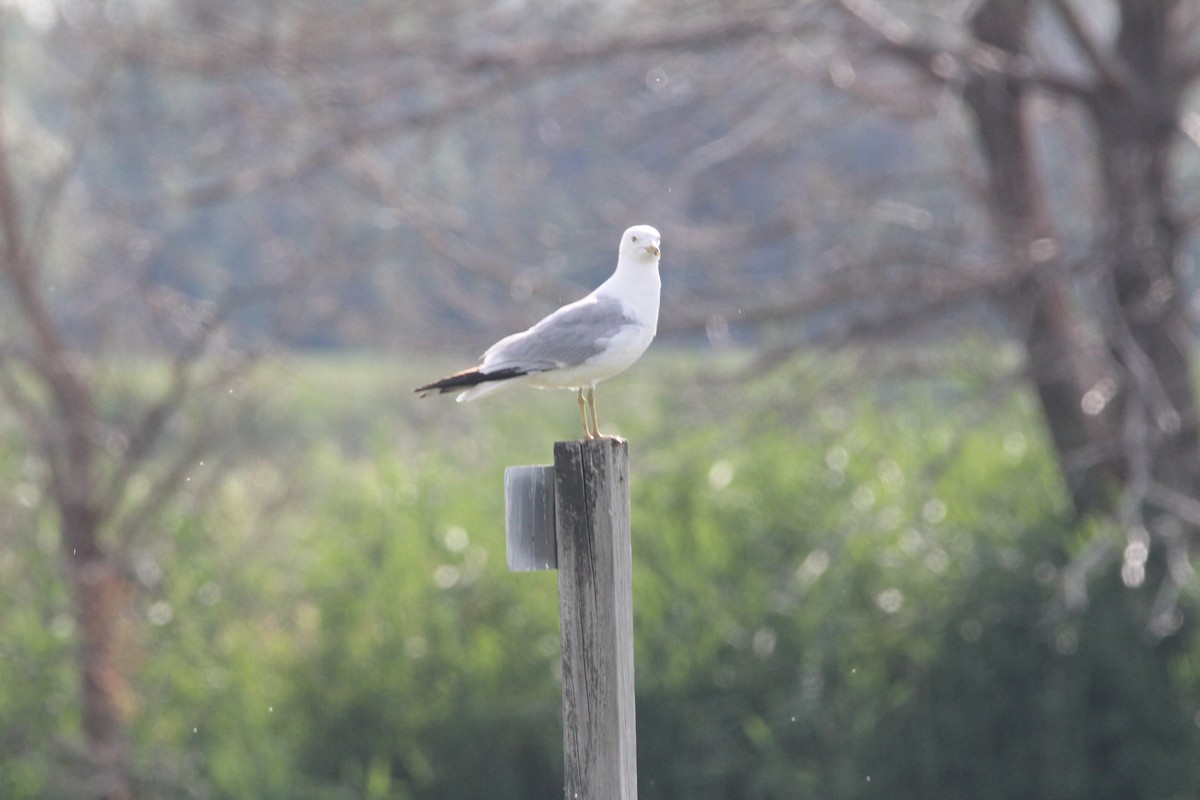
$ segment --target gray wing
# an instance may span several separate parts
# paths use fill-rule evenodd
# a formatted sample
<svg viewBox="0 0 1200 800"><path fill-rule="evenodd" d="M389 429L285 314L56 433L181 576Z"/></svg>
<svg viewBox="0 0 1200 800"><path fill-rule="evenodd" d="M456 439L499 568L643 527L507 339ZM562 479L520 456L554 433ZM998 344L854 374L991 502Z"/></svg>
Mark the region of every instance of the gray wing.
<svg viewBox="0 0 1200 800"><path fill-rule="evenodd" d="M532 371L575 366L602 352L604 343L618 333L622 327L639 324L621 300L612 297L590 296L557 310L526 331L506 337L495 344L484 354L484 367L497 368L516 366Z"/></svg>

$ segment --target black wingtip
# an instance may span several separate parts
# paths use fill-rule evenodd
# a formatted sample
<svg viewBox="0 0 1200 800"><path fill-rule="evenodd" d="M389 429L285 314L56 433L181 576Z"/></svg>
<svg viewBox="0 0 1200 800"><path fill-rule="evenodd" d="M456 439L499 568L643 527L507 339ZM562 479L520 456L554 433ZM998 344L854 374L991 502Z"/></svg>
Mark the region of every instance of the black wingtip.
<svg viewBox="0 0 1200 800"><path fill-rule="evenodd" d="M478 367L462 371L426 385L415 388L413 392L422 397L432 393L446 393L457 390L468 388L482 383L508 379L518 377L527 373L526 371L515 367L501 369L486 373L482 372Z"/></svg>

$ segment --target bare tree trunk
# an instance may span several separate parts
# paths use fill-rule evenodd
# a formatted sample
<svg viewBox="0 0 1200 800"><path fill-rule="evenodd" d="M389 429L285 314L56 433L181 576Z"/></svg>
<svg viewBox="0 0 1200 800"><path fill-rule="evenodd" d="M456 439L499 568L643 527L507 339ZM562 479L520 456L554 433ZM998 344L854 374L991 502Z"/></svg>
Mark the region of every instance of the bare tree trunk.
<svg viewBox="0 0 1200 800"><path fill-rule="evenodd" d="M1182 71L1180 54L1174 51L1170 20L1177 3L1164 0L1122 0L1122 26L1116 44L1116 53L1123 68L1124 83L1104 86L1094 94L1089 105L1100 147L1100 167L1106 216L1102 246L1105 270L1111 275L1107 334L1124 371L1125 447L1134 472L1133 487L1139 495L1161 489L1191 498L1200 498L1200 440L1192 368L1194 357L1193 336L1186 311L1186 288L1178 267L1181 230L1171 206L1169 157L1183 96L1192 77Z"/></svg>
<svg viewBox="0 0 1200 800"><path fill-rule="evenodd" d="M33 281L31 263L22 255L9 264L9 274L22 293L36 344L34 364L50 391L54 420L47 423L47 430L58 430L42 443L52 474L52 489L59 516L61 542L79 639L77 656L80 678L83 730L93 770L91 795L99 800L129 800L132 796L125 729L132 706L132 693L126 678L124 623L132 590L111 553L107 552L99 536L104 519L96 470L96 432L100 427L92 388L80 356L71 352L64 344Z"/></svg>
<svg viewBox="0 0 1200 800"><path fill-rule="evenodd" d="M978 141L988 172L988 200L996 236L1020 277L1005 303L1026 351L1027 370L1042 409L1062 473L1068 483L1076 511L1081 514L1110 512L1119 470L1111 448L1097 445L1112 438L1106 428L1107 416L1086 414L1080 400L1105 372L1072 308L1029 135L1023 83L1000 72L974 73L965 88L964 99L975 119ZM969 24L980 42L1010 53L1021 53L1027 34L1031 7L1029 0L988 0L977 9Z"/></svg>
<svg viewBox="0 0 1200 800"><path fill-rule="evenodd" d="M38 264L26 241L24 221L4 149L0 145L0 273L6 281L28 333L29 345L25 359L47 391L50 404L43 410L33 411L39 446L50 472L50 487L59 517L61 546L67 569L79 642L77 656L81 682L83 730L94 769L94 789L90 796L104 800L129 800L131 793L124 729L132 697L120 661L124 639L119 634L130 591L112 557L103 547L99 535L103 520L96 468L96 433L100 427L92 387L87 380L83 357L67 347L38 283ZM4 387L15 392L11 380Z"/></svg>
<svg viewBox="0 0 1200 800"><path fill-rule="evenodd" d="M57 447L63 453L54 483L54 493L59 512L61 540L79 638L77 654L81 691L83 731L92 763L92 796L101 800L131 800L132 794L125 729L132 709L133 694L128 683L127 629L126 620L132 589L114 558L101 541L100 532L103 521L96 476L94 434L98 426L91 386L73 365L74 360L54 336L48 337L41 362L65 431Z"/></svg>
<svg viewBox="0 0 1200 800"><path fill-rule="evenodd" d="M127 641L124 621L132 589L109 557L98 555L72 561L70 583L74 593L76 619L79 627L79 667L82 685L83 725L92 764L92 796L101 800L130 800L133 796L130 781L125 727L132 707L132 694L126 678L124 645Z"/></svg>

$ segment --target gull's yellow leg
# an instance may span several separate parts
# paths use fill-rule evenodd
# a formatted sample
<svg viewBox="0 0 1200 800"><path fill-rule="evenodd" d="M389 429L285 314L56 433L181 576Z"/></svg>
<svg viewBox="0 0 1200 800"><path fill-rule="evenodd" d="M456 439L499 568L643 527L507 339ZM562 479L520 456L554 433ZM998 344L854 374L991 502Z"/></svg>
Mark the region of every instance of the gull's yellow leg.
<svg viewBox="0 0 1200 800"><path fill-rule="evenodd" d="M590 386L587 395L588 404L590 408L592 420L592 428L594 432L594 437L588 438L601 438L598 422L598 417L596 408L595 393L595 386Z"/></svg>
<svg viewBox="0 0 1200 800"><path fill-rule="evenodd" d="M588 422L585 407L585 397L584 390L581 386L578 390L578 402L585 438L593 438L588 428Z"/></svg>

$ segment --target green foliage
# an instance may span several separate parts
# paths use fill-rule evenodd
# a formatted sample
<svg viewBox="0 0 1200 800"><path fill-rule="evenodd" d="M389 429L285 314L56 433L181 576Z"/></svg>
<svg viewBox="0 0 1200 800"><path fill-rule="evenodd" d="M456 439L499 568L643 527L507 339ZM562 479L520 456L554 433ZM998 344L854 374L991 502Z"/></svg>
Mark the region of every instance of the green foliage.
<svg viewBox="0 0 1200 800"><path fill-rule="evenodd" d="M371 797L406 797L538 796L554 785L561 752L555 723L559 700L554 675L557 659L555 584L551 573L521 580L506 574L502 538L495 521L503 518L502 496L479 490L482 477L436 455L403 464L382 444L372 461L351 472L335 461L318 510L301 544L311 560L307 586L312 595L301 646L287 673L291 691L286 713L303 733L299 740L303 770L321 783L351 785Z"/></svg>
<svg viewBox="0 0 1200 800"><path fill-rule="evenodd" d="M860 762L873 779L865 798L982 798L1050 797L1093 798L1179 798L1196 796L1199 765L1195 730L1169 671L1168 644L1151 642L1146 635L1146 607L1113 576L1096 582L1088 611L1070 617L1046 612L1055 607L1051 586L1005 560L1002 552L985 567L939 637L936 658L915 678L913 699L889 714L863 746ZM896 742L907 745L897 753Z"/></svg>
<svg viewBox="0 0 1200 800"><path fill-rule="evenodd" d="M55 573L55 556L57 544L50 521L20 504L5 509L6 519L0 526L0 660L0 786L0 797L41 797L47 791L55 770L54 753L47 745L54 742L57 736L72 734L78 729L72 714L76 693L71 664L72 621L64 610L63 591ZM23 483L16 486L16 496L32 503L32 484ZM21 537L12 534L17 527L23 528Z"/></svg>
<svg viewBox="0 0 1200 800"><path fill-rule="evenodd" d="M731 394L687 364L637 372L600 395L602 421L620 422L631 436L640 796L647 798L1146 798L1194 796L1200 788L1195 712L1200 659L1187 632L1160 641L1146 634L1146 599L1106 574L1091 582L1087 606L1066 607L1061 576L1079 549L1115 533L1071 524L1050 458L1023 399L1003 404L967 382L856 391L848 398L818 390L827 362ZM404 416L377 416L409 383L403 368L363 359L352 363L300 363L272 372L253 412L230 422L242 435L235 464L180 501L134 548L130 566L138 581L134 739L144 797L455 799L557 797L561 791L557 601L554 573L509 574L503 554L502 467L549 460L552 439L574 435L575 408L564 394L499 395L489 407L400 401ZM0 541L0 745L0 796L22 799L78 796L78 788L60 776L78 740L69 610L55 574L53 525L22 485L20 453L4 452L0 460L14 502Z"/></svg>
<svg viewBox="0 0 1200 800"><path fill-rule="evenodd" d="M1024 526L1057 505L1050 465L1010 437L1006 452L1004 422L961 433L958 419L940 414L933 399L912 391L884 406L866 399L849 408L825 406L813 415L821 423L792 430L771 424L736 450L697 440L671 463L690 465L636 484L635 508L660 508L635 535L638 593L640 728L670 730L669 736L643 736L641 772L647 797L766 798L808 793L821 797L856 797L864 792L864 763L858 750L890 712L913 701L915 679L938 654L938 640L963 593L969 591L990 548L1018 554Z"/></svg>

